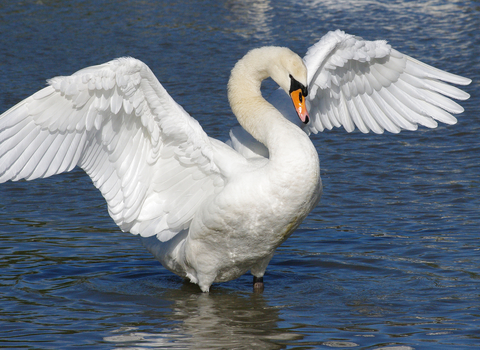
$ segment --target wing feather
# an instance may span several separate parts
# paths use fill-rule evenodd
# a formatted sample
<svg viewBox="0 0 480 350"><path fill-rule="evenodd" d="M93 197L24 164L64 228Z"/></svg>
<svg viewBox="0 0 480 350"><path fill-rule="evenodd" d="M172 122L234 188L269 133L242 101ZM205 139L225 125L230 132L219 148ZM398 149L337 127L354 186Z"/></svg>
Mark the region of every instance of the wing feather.
<svg viewBox="0 0 480 350"><path fill-rule="evenodd" d="M384 41L366 41L338 30L326 34L320 41L309 49L304 59L308 72L309 94L306 101L310 117L310 123L306 126L300 125L308 133L343 126L349 133L357 128L364 133L370 132L382 133L386 130L396 134L402 129L415 130L421 125L431 128L438 126L437 121L453 125L457 120L452 114L462 113L464 108L451 99L465 100L469 98L469 94L449 84L468 85L472 80L434 68L397 51ZM268 100L275 106L291 121L298 124L297 117L287 94L281 90L277 90Z"/></svg>
<svg viewBox="0 0 480 350"><path fill-rule="evenodd" d="M85 68L70 76L50 79L47 86L0 116L0 182L49 176L73 169L77 165L85 170L107 201L110 215L123 230L147 236L156 235L166 241L188 226L201 204L223 185L224 177L214 160L214 153L222 151L217 147L212 147L211 141L197 122L186 113L168 94L145 64L132 58L121 58L102 65Z"/></svg>
<svg viewBox="0 0 480 350"><path fill-rule="evenodd" d="M432 67L399 52L394 49L384 41L366 41L338 30L327 34L316 44L309 49L304 59L308 70L309 92L307 103L311 119L306 131L314 133L342 125L349 133L356 128L363 132L381 133L385 130L398 133L402 129L415 130L418 124L433 128L438 125L437 121L453 125L457 119L450 114L462 113L464 109L450 98L464 100L470 97L467 93L447 83L467 85L471 80Z"/></svg>

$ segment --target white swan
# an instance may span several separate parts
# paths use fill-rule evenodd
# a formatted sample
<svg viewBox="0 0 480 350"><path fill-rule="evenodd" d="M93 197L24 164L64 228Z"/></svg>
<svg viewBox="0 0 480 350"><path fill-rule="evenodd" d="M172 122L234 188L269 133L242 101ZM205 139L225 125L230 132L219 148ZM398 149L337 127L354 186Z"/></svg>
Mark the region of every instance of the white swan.
<svg viewBox="0 0 480 350"><path fill-rule="evenodd" d="M205 293L213 283L231 280L250 270L258 288L263 287L262 277L275 250L295 229L317 203L321 194L318 156L307 134L343 125L348 132L357 127L363 132L398 132L402 129L416 130L418 124L435 128L436 120L452 125L456 120L450 113L462 113L462 107L443 95L461 100L469 98L468 94L443 82L467 85L471 80L435 69L396 51L383 41L371 42L338 31L327 34L309 50L304 60L286 48L268 47L252 50L233 67L228 87L230 104L242 127L233 128L228 145L207 136L197 122L175 103L145 64L133 58L121 58L102 65L86 68L70 76L51 78L48 86L0 115L0 182L51 176L80 166L88 174L107 201L110 215L122 230L141 235L145 245L166 268L198 284ZM261 97L260 82L270 76L281 87L270 99L277 109ZM310 122L304 104L310 111Z"/></svg>

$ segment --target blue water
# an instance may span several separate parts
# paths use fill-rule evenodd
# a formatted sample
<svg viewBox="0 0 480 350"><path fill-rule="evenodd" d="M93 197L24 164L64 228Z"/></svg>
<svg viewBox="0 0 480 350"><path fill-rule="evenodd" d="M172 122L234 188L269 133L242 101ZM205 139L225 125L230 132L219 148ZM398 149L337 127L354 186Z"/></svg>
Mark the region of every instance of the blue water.
<svg viewBox="0 0 480 350"><path fill-rule="evenodd" d="M319 205L277 253L268 267L263 295L251 293L251 275L213 287L209 295L168 272L144 249L136 236L120 232L108 215L103 199L82 170L36 181L0 184L0 347L22 349L318 349L341 348L368 349L461 349L480 346L480 99L480 1L376 1L372 0L276 1L82 1L26 0L0 3L0 113L44 86L46 78L70 74L83 67L101 63L120 56L133 56L147 63L177 102L196 118L210 135L225 140L228 128L235 124L226 99L226 85L231 67L250 48L271 44L288 46L301 55L328 30L340 29L370 39L387 39L396 49L432 65L474 79L466 89L471 95L457 125L384 135L347 134L342 128L313 136L321 161L324 194ZM267 83L265 94L274 87Z"/></svg>

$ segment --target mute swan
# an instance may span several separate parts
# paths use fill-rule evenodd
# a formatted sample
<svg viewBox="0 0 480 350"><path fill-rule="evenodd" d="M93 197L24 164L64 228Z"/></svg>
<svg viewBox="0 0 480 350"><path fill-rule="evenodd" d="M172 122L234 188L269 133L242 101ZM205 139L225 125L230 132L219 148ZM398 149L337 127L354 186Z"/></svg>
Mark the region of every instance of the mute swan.
<svg viewBox="0 0 480 350"><path fill-rule="evenodd" d="M367 41L337 30L327 34L309 50L303 60L287 48L267 47L252 50L234 66L228 85L228 98L241 126L231 130L228 143L209 138L195 119L191 118L169 95L146 65L134 58L121 58L104 64L83 69L70 76L52 78L46 87L18 104L0 116L0 182L47 177L80 166L90 177L107 201L109 214L121 229L141 236L145 246L167 269L197 284L206 293L213 282L229 281L251 270L255 287L262 290L264 272L277 247L293 232L318 202L322 191L318 155L307 134L342 126L350 132L356 127L363 132L398 132L402 129L415 130L418 124L436 128L438 121L453 125L457 120L449 113L462 113L462 107L445 96L465 101L470 95L444 82L466 85L470 80L428 66L393 49L384 41ZM260 94L261 81L270 76L280 87L267 102Z"/></svg>

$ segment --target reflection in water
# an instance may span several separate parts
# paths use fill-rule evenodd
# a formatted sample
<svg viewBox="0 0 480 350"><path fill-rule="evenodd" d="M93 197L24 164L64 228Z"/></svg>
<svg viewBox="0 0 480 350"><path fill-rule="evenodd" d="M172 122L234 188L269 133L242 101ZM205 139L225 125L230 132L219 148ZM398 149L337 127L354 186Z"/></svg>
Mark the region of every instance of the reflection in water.
<svg viewBox="0 0 480 350"><path fill-rule="evenodd" d="M104 340L113 343L122 348L140 349L156 347L169 348L184 348L207 349L278 349L286 346L280 342L302 339L304 337L288 329L283 329L278 326L279 318L279 309L268 306L263 296L255 294L243 294L236 292L223 290L206 294L200 293L196 287L187 283L179 290L175 288L164 290L158 297L174 302L170 309L161 317L172 322L174 326L162 327L155 332L138 327L124 327L117 330L110 336L104 338ZM138 291L138 280L132 283L132 288ZM128 293L128 287L122 291Z"/></svg>
<svg viewBox="0 0 480 350"><path fill-rule="evenodd" d="M460 7L464 6L463 2L459 0L455 0L447 2L438 1L436 2L431 0L427 7L425 3L419 2L391 1L387 2L374 0L306 0L301 1L293 0L292 4L300 4L315 10L322 8L330 10L340 10L344 9L350 11L360 11L368 6L389 9L393 9L399 12L409 12L413 10L418 13L422 12L434 15L443 13L446 11L455 11Z"/></svg>
<svg viewBox="0 0 480 350"><path fill-rule="evenodd" d="M254 36L265 39L270 37L271 33L272 10L273 10L269 0L246 0L242 1L234 0L230 0L226 6L230 13L235 17L235 21L239 21L245 24L238 33L246 37L253 35Z"/></svg>

